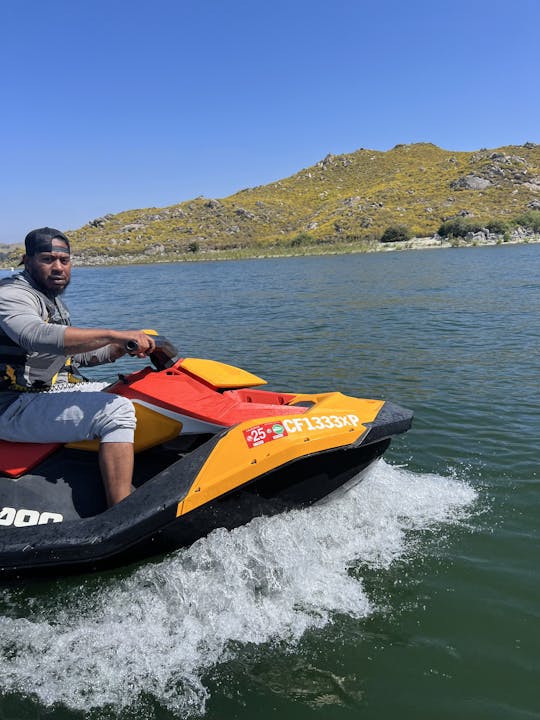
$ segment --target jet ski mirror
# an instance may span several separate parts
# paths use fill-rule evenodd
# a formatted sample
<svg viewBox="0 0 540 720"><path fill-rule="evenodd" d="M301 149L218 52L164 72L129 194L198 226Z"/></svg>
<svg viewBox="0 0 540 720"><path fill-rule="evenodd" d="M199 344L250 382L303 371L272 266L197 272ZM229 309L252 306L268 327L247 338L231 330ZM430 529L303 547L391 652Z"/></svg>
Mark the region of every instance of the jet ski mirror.
<svg viewBox="0 0 540 720"><path fill-rule="evenodd" d="M172 367L177 359L179 354L178 349L164 336L151 334L155 343L155 349L149 356L151 362L157 370L163 370ZM133 354L138 350L138 343L134 340L129 340L125 346L127 352Z"/></svg>
<svg viewBox="0 0 540 720"><path fill-rule="evenodd" d="M152 363L157 370L163 370L172 367L178 358L179 353L178 349L165 337L160 335L153 337L156 344L155 349L149 356Z"/></svg>

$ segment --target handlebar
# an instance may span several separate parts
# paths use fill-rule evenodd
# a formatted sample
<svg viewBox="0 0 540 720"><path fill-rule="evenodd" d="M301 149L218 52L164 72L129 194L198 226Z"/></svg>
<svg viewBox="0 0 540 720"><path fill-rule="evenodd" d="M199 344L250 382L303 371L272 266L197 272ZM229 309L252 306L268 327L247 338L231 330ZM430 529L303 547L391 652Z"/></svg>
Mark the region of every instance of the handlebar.
<svg viewBox="0 0 540 720"><path fill-rule="evenodd" d="M158 335L152 335L155 343L155 348L149 356L151 362L157 370L163 370L172 367L177 359L179 354L177 349L166 337ZM125 349L129 354L133 354L137 352L139 348L138 342L134 340L130 340L125 343Z"/></svg>

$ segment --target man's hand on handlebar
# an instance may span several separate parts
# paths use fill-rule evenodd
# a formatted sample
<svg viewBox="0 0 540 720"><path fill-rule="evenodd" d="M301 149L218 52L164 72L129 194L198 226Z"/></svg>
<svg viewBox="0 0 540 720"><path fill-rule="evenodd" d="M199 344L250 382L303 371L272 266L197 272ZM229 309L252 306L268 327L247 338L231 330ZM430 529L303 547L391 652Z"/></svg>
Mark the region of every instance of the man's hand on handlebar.
<svg viewBox="0 0 540 720"><path fill-rule="evenodd" d="M111 359L117 359L127 353L132 356L143 358L150 355L155 350L155 342L152 336L147 334L142 331L119 331L117 341L112 344L111 353Z"/></svg>

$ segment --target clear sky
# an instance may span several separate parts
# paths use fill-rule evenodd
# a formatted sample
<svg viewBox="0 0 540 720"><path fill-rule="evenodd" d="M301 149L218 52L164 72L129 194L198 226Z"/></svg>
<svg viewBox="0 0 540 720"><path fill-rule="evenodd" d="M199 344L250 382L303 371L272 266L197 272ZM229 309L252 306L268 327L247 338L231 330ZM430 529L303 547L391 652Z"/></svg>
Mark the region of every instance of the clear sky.
<svg viewBox="0 0 540 720"><path fill-rule="evenodd" d="M341 154L364 147L384 151L398 143L431 142L450 150L469 150L540 141L540 0L263 0L0 0L0 242L20 242L29 229L47 224L65 230L77 228L95 217L134 208L169 205L198 196L223 197L244 188L281 179L322 159L328 153Z"/></svg>

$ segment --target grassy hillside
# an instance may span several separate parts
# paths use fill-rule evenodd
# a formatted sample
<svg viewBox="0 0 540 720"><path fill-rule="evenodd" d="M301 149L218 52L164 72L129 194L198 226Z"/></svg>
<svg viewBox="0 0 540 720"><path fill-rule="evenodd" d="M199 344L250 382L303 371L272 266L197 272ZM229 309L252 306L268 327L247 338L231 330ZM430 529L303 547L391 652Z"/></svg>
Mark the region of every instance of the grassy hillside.
<svg viewBox="0 0 540 720"><path fill-rule="evenodd" d="M346 155L328 156L316 164L278 182L246 189L223 199L198 198L169 207L131 210L93 220L83 227L69 232L75 253L85 262L101 262L105 258L119 262L209 256L223 251L236 252L297 251L312 244L355 245L367 247L379 242L388 226L403 225L413 237L434 235L444 221L455 218L469 218L480 224L496 221L509 222L524 212L540 210L540 146L532 143L473 152L450 152L428 143L399 145L386 152L363 149Z"/></svg>

